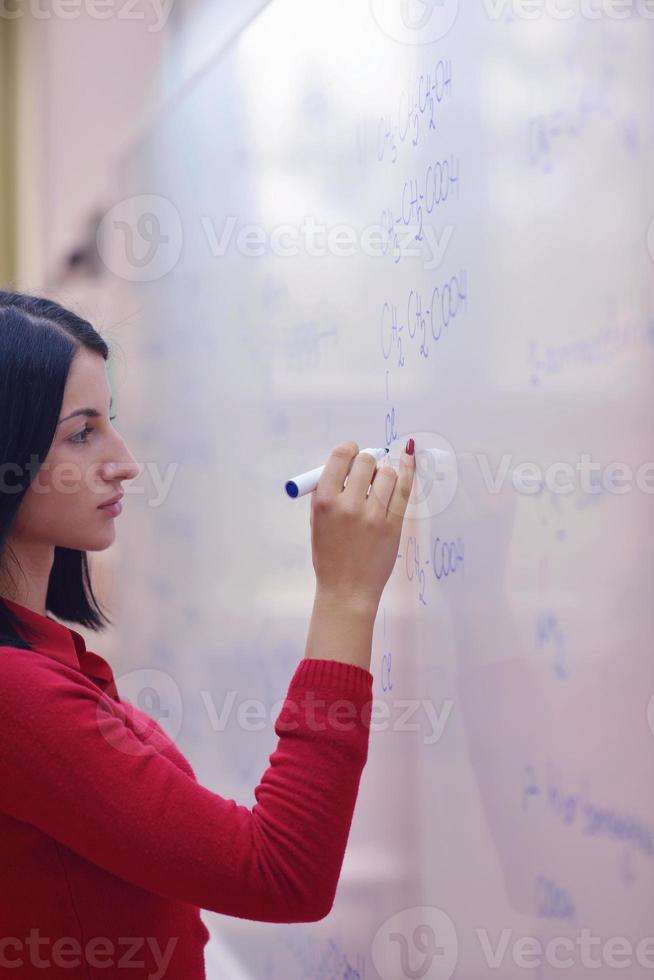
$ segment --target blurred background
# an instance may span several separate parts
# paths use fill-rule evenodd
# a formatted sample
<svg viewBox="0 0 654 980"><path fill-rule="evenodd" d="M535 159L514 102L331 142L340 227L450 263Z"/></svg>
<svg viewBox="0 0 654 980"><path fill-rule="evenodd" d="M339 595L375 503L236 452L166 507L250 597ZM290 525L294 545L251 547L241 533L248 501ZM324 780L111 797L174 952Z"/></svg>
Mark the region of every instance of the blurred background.
<svg viewBox="0 0 654 980"><path fill-rule="evenodd" d="M96 236L100 221L117 197L119 166L161 114L251 18L264 1L198 0L138 0L111 10L88 3L24 3L18 0L4 4L0 27L0 286L38 295L46 295L90 319L107 336L135 309L131 298L125 303L115 278L99 256ZM117 604L112 583L121 548L118 538L111 549L91 556L98 596L107 604ZM110 628L98 635L82 631L95 651L105 656L120 656L116 632ZM138 360L132 360L132 370L138 371ZM115 338L118 358L120 340Z"/></svg>

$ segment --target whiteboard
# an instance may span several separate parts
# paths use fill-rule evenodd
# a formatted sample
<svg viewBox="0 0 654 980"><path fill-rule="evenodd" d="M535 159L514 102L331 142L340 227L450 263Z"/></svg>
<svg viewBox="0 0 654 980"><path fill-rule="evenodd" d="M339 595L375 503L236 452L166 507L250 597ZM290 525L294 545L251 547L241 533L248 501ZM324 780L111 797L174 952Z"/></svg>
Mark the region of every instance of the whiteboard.
<svg viewBox="0 0 654 980"><path fill-rule="evenodd" d="M118 402L128 443L145 468L118 527L123 565L120 626L140 668L117 678L122 691L155 689L152 711L191 761L202 784L249 806L276 742L272 726L295 667L303 655L314 590L308 498L288 499L284 481L321 463L340 440L389 447L394 462L409 435L417 442L418 472L396 563L378 610L372 657L375 702L370 747L334 909L322 922L298 925L256 923L202 912L214 938L207 950L208 976L279 980L560 977L650 976L654 960L654 658L652 654L652 432L654 344L654 24L648 4L602 4L434 3L273 0L179 91L120 163L115 204L101 237L104 258L133 315L121 338L128 367ZM266 708L258 729L238 712L250 698Z"/></svg>

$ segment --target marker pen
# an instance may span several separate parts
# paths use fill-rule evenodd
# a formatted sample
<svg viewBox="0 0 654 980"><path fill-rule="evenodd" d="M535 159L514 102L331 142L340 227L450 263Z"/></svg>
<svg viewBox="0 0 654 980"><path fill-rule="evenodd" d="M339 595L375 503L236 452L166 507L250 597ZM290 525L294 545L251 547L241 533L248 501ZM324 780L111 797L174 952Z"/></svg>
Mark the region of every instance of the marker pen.
<svg viewBox="0 0 654 980"><path fill-rule="evenodd" d="M318 484L321 475L325 468L324 465L301 474L286 482L285 489L289 497L294 498L307 494L315 490ZM367 453L373 456L377 463L384 459L389 452L389 448L379 448L381 449L367 448L359 451Z"/></svg>

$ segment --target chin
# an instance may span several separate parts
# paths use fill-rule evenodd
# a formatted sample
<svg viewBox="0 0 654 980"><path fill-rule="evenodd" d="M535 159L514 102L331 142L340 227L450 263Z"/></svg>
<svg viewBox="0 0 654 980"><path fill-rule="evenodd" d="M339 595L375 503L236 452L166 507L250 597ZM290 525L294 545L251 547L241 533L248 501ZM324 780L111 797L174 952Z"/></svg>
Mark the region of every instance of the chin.
<svg viewBox="0 0 654 980"><path fill-rule="evenodd" d="M116 531L112 524L104 532L82 538L74 543L69 543L64 546L82 551L92 552L105 550L112 545L116 537Z"/></svg>
<svg viewBox="0 0 654 980"><path fill-rule="evenodd" d="M102 536L102 540L94 547L90 547L86 550L95 550L97 551L104 550L112 545L116 537L116 530L112 523L111 528Z"/></svg>

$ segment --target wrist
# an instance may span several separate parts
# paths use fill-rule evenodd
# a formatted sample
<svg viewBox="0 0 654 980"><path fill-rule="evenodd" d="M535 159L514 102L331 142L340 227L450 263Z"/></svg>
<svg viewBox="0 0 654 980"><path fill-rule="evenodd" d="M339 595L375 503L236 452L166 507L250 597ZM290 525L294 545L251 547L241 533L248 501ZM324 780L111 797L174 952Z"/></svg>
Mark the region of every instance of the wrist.
<svg viewBox="0 0 654 980"><path fill-rule="evenodd" d="M339 613L343 616L353 616L363 621L367 619L374 623L378 611L379 601L367 596L351 592L347 594L333 591L317 586L314 599L314 608L319 607L325 611L330 610L335 614Z"/></svg>
<svg viewBox="0 0 654 980"><path fill-rule="evenodd" d="M315 597L306 648L305 657L319 659L335 660L370 669L373 630L378 605L366 597L338 594L318 588Z"/></svg>

